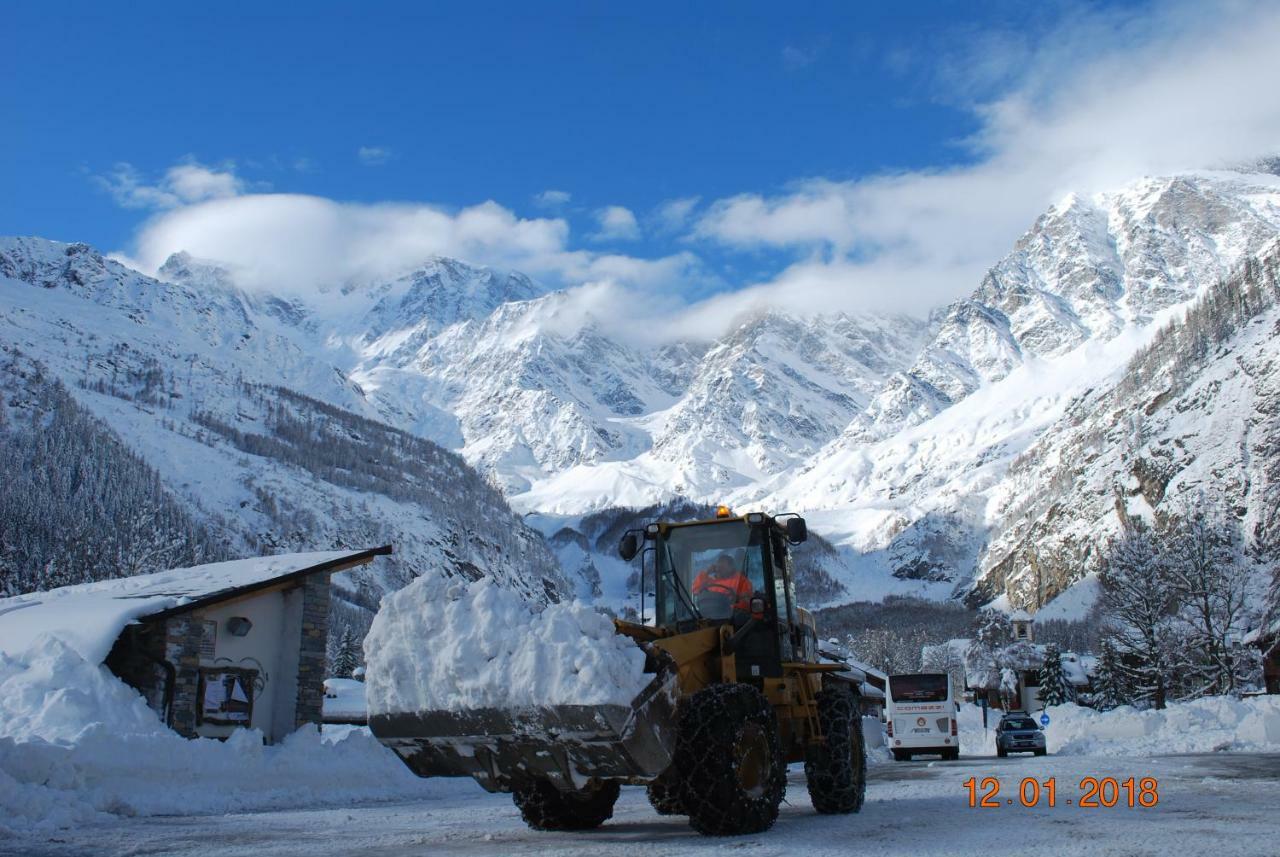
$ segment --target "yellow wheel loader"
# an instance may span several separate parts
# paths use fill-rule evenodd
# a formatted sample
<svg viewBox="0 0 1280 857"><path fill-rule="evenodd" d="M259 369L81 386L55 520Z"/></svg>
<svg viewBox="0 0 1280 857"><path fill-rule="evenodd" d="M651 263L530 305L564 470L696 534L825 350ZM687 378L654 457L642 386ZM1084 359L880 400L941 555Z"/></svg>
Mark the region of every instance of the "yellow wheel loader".
<svg viewBox="0 0 1280 857"><path fill-rule="evenodd" d="M864 801L866 764L859 705L862 672L821 652L813 617L796 603L790 548L807 539L806 521L795 515L735 514L721 506L715 519L680 523L656 522L623 535L619 551L624 560L642 559L640 622L615 620L616 629L645 650L652 679L630 705L582 705L378 715L369 719L372 732L421 776L472 776L487 790L510 792L528 825L541 830L577 830L597 827L611 816L621 785L646 785L653 808L661 814L685 815L694 829L709 836L757 833L772 827L785 791L787 764L803 761L811 803L819 813L857 813ZM643 600L648 583L654 594L652 609Z"/></svg>

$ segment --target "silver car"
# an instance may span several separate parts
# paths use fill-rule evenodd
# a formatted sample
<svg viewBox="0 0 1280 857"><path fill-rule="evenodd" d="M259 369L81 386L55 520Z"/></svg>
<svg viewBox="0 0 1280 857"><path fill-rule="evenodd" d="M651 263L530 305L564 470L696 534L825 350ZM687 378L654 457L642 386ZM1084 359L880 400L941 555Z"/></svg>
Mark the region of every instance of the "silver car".
<svg viewBox="0 0 1280 857"><path fill-rule="evenodd" d="M1004 714L996 730L996 748L998 757L1005 757L1012 752L1031 752L1038 757L1047 753L1044 733L1034 719L1024 711L1011 711Z"/></svg>

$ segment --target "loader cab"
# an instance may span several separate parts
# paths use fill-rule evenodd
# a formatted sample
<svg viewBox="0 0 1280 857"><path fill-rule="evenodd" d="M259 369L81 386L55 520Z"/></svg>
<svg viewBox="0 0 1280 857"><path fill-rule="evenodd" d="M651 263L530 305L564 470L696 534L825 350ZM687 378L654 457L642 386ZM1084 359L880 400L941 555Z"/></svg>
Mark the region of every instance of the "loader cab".
<svg viewBox="0 0 1280 857"><path fill-rule="evenodd" d="M645 528L642 536L653 556L645 575L652 583L655 601L652 620L657 627L677 634L712 625L732 624L736 630L755 620L745 633L736 656L742 679L782 675L782 663L802 657L804 627L798 617L789 547L808 537L803 519L794 516L781 520L759 512L735 517L722 507L719 518L683 523L654 523ZM633 534L629 543L626 536L619 550L625 560L639 553L639 533Z"/></svg>

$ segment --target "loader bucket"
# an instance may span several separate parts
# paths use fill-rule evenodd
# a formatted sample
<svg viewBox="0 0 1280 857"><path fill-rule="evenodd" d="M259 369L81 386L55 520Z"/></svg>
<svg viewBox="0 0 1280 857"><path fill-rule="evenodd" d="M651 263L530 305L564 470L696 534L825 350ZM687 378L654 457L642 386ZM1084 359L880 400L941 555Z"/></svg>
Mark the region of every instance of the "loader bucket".
<svg viewBox="0 0 1280 857"><path fill-rule="evenodd" d="M471 776L489 792L510 791L514 781L536 777L549 779L561 790L580 788L591 778L625 780L653 778L669 766L673 750L677 676L664 670L628 705L567 705L505 709L481 708L459 711L438 710L370 716L369 727L379 741L394 751L419 776Z"/></svg>

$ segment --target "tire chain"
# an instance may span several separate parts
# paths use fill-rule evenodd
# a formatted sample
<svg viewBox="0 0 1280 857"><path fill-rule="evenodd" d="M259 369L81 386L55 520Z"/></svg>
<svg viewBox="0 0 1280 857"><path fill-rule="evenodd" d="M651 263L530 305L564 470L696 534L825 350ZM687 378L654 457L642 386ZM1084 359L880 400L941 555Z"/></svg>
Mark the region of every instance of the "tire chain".
<svg viewBox="0 0 1280 857"><path fill-rule="evenodd" d="M654 810L661 815L686 815L682 801L680 777L675 765L673 765L648 784L647 790L648 798Z"/></svg>
<svg viewBox="0 0 1280 857"><path fill-rule="evenodd" d="M676 763L680 776L681 802L693 828L706 835L736 835L764 832L775 823L786 784L786 770L780 747L776 714L762 693L753 686L744 684L716 684L704 688L681 702L678 717ZM735 766L734 749L743 728L749 721L758 724L765 735L772 764L763 794L753 798L741 789Z"/></svg>
<svg viewBox="0 0 1280 857"><path fill-rule="evenodd" d="M854 696L842 687L827 687L817 694L818 718L824 737L824 746L811 748L806 756L805 771L808 790L814 807L819 813L830 814L859 812L865 799L866 761L864 741Z"/></svg>
<svg viewBox="0 0 1280 857"><path fill-rule="evenodd" d="M615 781L605 781L598 788L561 793L548 779L538 778L515 785L512 793L514 802L526 823L535 830L560 831L595 829L612 816L614 805L620 793L620 784Z"/></svg>

